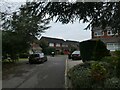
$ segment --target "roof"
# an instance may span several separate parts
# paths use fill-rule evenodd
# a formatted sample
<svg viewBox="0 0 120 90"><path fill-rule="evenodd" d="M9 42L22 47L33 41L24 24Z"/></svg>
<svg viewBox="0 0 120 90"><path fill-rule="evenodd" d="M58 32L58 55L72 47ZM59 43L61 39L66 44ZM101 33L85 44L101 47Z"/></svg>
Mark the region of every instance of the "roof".
<svg viewBox="0 0 120 90"><path fill-rule="evenodd" d="M95 40L99 39L105 43L118 43L119 42L120 44L120 37L113 37L109 38L94 38L91 40Z"/></svg>
<svg viewBox="0 0 120 90"><path fill-rule="evenodd" d="M55 38L47 37L41 37L40 41L41 40L47 40L49 44L50 43L62 43L66 42L62 39Z"/></svg>
<svg viewBox="0 0 120 90"><path fill-rule="evenodd" d="M79 44L79 41L78 41L66 40L66 43L71 43L71 44L73 43L76 44L74 43Z"/></svg>
<svg viewBox="0 0 120 90"><path fill-rule="evenodd" d="M113 29L109 26L108 26L104 29L100 27L93 27L92 30L93 31L105 30L109 30Z"/></svg>

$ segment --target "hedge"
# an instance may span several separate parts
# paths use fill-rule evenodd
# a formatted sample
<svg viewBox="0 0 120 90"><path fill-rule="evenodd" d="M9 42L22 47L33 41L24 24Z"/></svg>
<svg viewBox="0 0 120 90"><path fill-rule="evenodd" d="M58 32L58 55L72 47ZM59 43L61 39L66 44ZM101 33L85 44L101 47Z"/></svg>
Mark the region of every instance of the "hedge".
<svg viewBox="0 0 120 90"><path fill-rule="evenodd" d="M81 57L83 61L83 62L91 60L99 60L103 57L110 55L110 51L108 50L107 49L105 44L100 40L88 40L86 41L80 42L80 47Z"/></svg>

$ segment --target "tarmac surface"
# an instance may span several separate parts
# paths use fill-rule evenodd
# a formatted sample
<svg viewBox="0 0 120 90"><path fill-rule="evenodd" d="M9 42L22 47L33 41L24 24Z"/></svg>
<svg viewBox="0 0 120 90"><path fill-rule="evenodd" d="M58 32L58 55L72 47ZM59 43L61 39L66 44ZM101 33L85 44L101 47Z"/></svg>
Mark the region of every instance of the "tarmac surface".
<svg viewBox="0 0 120 90"><path fill-rule="evenodd" d="M63 55L59 55L61 56L56 56L54 57L48 56L48 61L41 64L30 64L26 63L29 61L26 61L22 62L20 66L16 66L16 67L13 73L10 74L7 78L3 80L2 84L3 88L65 88L65 68L66 60L67 56Z"/></svg>

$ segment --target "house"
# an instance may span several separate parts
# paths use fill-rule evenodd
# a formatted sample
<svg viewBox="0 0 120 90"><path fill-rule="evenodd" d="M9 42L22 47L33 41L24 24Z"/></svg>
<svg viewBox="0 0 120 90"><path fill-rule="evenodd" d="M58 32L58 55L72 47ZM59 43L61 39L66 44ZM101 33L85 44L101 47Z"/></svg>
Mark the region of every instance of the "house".
<svg viewBox="0 0 120 90"><path fill-rule="evenodd" d="M75 50L79 50L79 41L66 40L66 42L69 48L69 52L70 50L71 52ZM72 49L73 49L73 50L72 51Z"/></svg>
<svg viewBox="0 0 120 90"><path fill-rule="evenodd" d="M69 46L71 45L75 46L74 45L76 46L76 41L71 41L67 40L65 41L62 39L49 37L43 37L45 36L41 37L40 41L41 40L44 40L48 42L49 47L54 47L56 50L57 54L60 54L62 51L64 54L68 54L69 52L69 48L70 50Z"/></svg>
<svg viewBox="0 0 120 90"><path fill-rule="evenodd" d="M31 43L31 47L29 51L29 54L38 53L42 52L42 48L38 45L40 44L35 43Z"/></svg>
<svg viewBox="0 0 120 90"><path fill-rule="evenodd" d="M57 54L61 53L63 50L64 49L68 47L65 43L66 42L62 39L55 38L49 37L43 37L45 36L41 37L40 41L41 40L43 40L47 41L49 47L54 47L56 50Z"/></svg>
<svg viewBox="0 0 120 90"><path fill-rule="evenodd" d="M92 39L95 40L99 39L105 43L107 47L107 49L111 51L120 50L120 33L116 32L115 31L110 28L112 27L107 27L103 30L102 28L98 27L93 27L92 30Z"/></svg>

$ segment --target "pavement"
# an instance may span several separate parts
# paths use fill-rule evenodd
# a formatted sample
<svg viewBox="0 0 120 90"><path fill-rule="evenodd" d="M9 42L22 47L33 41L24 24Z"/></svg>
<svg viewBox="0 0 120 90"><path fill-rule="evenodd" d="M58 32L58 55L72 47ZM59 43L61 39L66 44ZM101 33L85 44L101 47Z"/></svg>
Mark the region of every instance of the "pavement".
<svg viewBox="0 0 120 90"><path fill-rule="evenodd" d="M14 68L13 67L13 71L7 76L9 77L4 78L2 84L3 84L3 88L64 88L65 86L65 78L64 80L65 76L64 77L65 69L65 63L67 56L63 55L59 56L58 55L54 57L48 56L48 61L40 64L27 64L28 61L21 62L21 64L20 64Z"/></svg>
<svg viewBox="0 0 120 90"><path fill-rule="evenodd" d="M84 63L81 61L83 60L78 60L66 59L66 63L65 72L65 88L72 88L71 82L67 76L67 73L69 70L70 69L76 65Z"/></svg>

